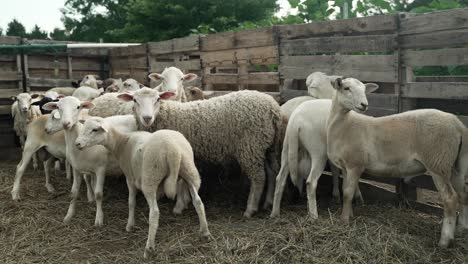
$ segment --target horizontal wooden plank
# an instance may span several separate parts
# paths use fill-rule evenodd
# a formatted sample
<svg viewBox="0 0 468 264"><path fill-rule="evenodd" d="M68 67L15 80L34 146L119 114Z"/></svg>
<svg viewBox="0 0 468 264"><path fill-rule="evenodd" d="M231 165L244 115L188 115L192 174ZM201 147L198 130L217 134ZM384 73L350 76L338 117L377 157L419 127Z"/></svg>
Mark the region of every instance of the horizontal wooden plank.
<svg viewBox="0 0 468 264"><path fill-rule="evenodd" d="M197 71L201 69L200 60L198 59L194 59L196 60L176 61L160 61L152 60L150 64L150 72L162 72L165 68L173 66L178 68L182 70L183 72L192 71Z"/></svg>
<svg viewBox="0 0 468 264"><path fill-rule="evenodd" d="M200 39L199 35L195 35L182 38L178 38L165 41L157 42L148 42L148 50L150 54L159 54L174 53L181 52L198 51L200 44Z"/></svg>
<svg viewBox="0 0 468 264"><path fill-rule="evenodd" d="M203 77L203 83L206 84L238 84L238 75L236 74L205 74Z"/></svg>
<svg viewBox="0 0 468 264"><path fill-rule="evenodd" d="M278 46L267 46L265 47L247 48L218 51L202 52L201 56L202 66L224 66L240 64L273 64L278 63Z"/></svg>
<svg viewBox="0 0 468 264"><path fill-rule="evenodd" d="M22 76L21 72L13 71L4 71L0 72L0 81L13 81L22 80Z"/></svg>
<svg viewBox="0 0 468 264"><path fill-rule="evenodd" d="M416 80L416 82L468 82L468 75L451 75L447 76L415 76Z"/></svg>
<svg viewBox="0 0 468 264"><path fill-rule="evenodd" d="M399 37L400 48L406 49L429 48L447 48L451 47L468 45L468 29L464 29L460 30L456 30L444 31L429 33L414 35L404 35Z"/></svg>
<svg viewBox="0 0 468 264"><path fill-rule="evenodd" d="M0 89L0 98L8 98L8 99L12 97L13 96L15 96L22 92L22 90L20 89Z"/></svg>
<svg viewBox="0 0 468 264"><path fill-rule="evenodd" d="M317 55L315 56L281 56L280 60L281 62L279 69L282 78L289 79L305 79L312 72L320 71L332 75L342 75L357 78L363 81L390 82L398 82L398 77L396 61L394 55L331 55L323 56Z"/></svg>
<svg viewBox="0 0 468 264"><path fill-rule="evenodd" d="M110 49L109 55L111 59L117 57L136 56L137 56L141 55L146 56L147 52L147 44L140 44L142 45L137 45L133 46L116 48Z"/></svg>
<svg viewBox="0 0 468 264"><path fill-rule="evenodd" d="M74 48L72 49L68 49L67 52L70 56L77 57L105 57L109 56L109 49L105 48Z"/></svg>
<svg viewBox="0 0 468 264"><path fill-rule="evenodd" d="M405 65L412 66L437 66L460 65L468 65L468 48L458 48L454 49L428 50L407 50L403 52L402 57L402 61Z"/></svg>
<svg viewBox="0 0 468 264"><path fill-rule="evenodd" d="M239 75L239 83L244 85L255 84L264 84L279 85L280 82L278 73L251 73L249 74Z"/></svg>
<svg viewBox="0 0 468 264"><path fill-rule="evenodd" d="M235 32L227 32L210 35L205 36L200 38L200 51L211 51L233 49L264 46L269 46L276 45L278 42L276 31L276 27L265 27L252 30L248 30Z"/></svg>
<svg viewBox="0 0 468 264"><path fill-rule="evenodd" d="M21 42L21 38L19 37L4 36L0 36L0 44L5 45L20 44Z"/></svg>
<svg viewBox="0 0 468 264"><path fill-rule="evenodd" d="M400 18L400 28L399 33L402 35L415 34L445 30L468 28L468 8L462 9L457 9L417 15L412 14L406 17L402 16Z"/></svg>
<svg viewBox="0 0 468 264"><path fill-rule="evenodd" d="M409 98L421 98L444 99L468 99L468 82L413 82L402 85L402 97Z"/></svg>
<svg viewBox="0 0 468 264"><path fill-rule="evenodd" d="M27 79L28 85L34 87L70 87L73 80L71 79L62 79L42 78L31 78L31 77Z"/></svg>
<svg viewBox="0 0 468 264"><path fill-rule="evenodd" d="M111 67L115 69L130 68L147 69L148 67L147 57L145 56L142 56L138 57L128 57L112 58L110 59L110 63Z"/></svg>
<svg viewBox="0 0 468 264"><path fill-rule="evenodd" d="M30 71L36 69L51 69L68 70L68 63L65 61L56 61L50 60L36 59L30 55L28 58L28 70ZM106 62L103 66L98 62L76 62L72 60L72 70L81 70L100 71L102 66L105 71L109 70L109 66Z"/></svg>
<svg viewBox="0 0 468 264"><path fill-rule="evenodd" d="M17 56L15 55L0 55L0 62L4 63L5 62L12 62L16 63Z"/></svg>
<svg viewBox="0 0 468 264"><path fill-rule="evenodd" d="M11 106L9 105L1 105L0 108L0 115L11 115Z"/></svg>
<svg viewBox="0 0 468 264"><path fill-rule="evenodd" d="M307 24L279 26L279 30L281 39L293 39L313 37L324 36L330 36L338 34L347 35L380 34L379 33L387 32L391 33L396 31L398 27L397 15L393 14L391 15L382 15L359 18L348 19L319 22L315 22Z"/></svg>
<svg viewBox="0 0 468 264"><path fill-rule="evenodd" d="M369 106L372 107L388 109L392 109L396 111L398 110L398 95L394 94L388 94L370 93L372 94L367 94L367 98L369 103Z"/></svg>
<svg viewBox="0 0 468 264"><path fill-rule="evenodd" d="M391 51L397 48L396 35L392 34L386 35L377 35L355 36L327 37L321 37L301 39L287 40L282 41L280 51L281 55L310 55L316 53L333 53L338 52L342 53L359 52L378 52Z"/></svg>

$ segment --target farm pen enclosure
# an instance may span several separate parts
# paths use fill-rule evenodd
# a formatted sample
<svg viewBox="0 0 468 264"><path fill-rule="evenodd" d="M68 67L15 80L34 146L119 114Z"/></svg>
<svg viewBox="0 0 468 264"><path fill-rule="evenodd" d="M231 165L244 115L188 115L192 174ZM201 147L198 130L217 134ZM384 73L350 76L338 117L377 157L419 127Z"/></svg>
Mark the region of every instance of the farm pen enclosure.
<svg viewBox="0 0 468 264"><path fill-rule="evenodd" d="M246 31L221 33L205 36L193 36L125 48L103 49L73 49L40 53L0 54L0 143L5 160L0 171L1 209L0 241L9 241L0 246L3 262L139 262L146 237L146 208L143 197L138 198L136 231L130 234L124 231L127 207L126 187L123 179L108 179L104 209L106 216L104 229L92 228L94 206L81 200L76 217L69 226L61 223L68 204L69 183L60 175L53 179L57 193L47 194L43 185L43 172L28 172L24 177L22 191L23 201L11 202L10 192L18 156L12 158L9 151L16 146L9 115L10 97L22 91L43 91L54 86L70 86L71 81L87 74L137 79L141 83L154 86L146 76L151 72L160 72L167 66L177 66L185 72L195 73L201 78L195 85L219 95L235 90L254 89L270 94L282 103L294 97L306 94L305 79L312 72L321 71L327 74L355 77L365 82L377 82L380 86L378 93L369 95L369 115L382 116L419 108L435 108L454 113L468 126L468 77L464 75L427 76L422 74L427 67L468 68L468 8L418 15L404 13L297 25L276 26ZM167 262L321 262L368 263L409 262L414 263L467 261L468 245L466 236L457 236L455 247L445 250L435 248L439 233L439 217L421 212L436 212L437 194L431 179L421 175L406 183L398 180L366 178L361 184L367 205L356 205L354 221L348 228L337 223L339 207L327 201L328 189L319 197L320 219L312 223L307 217L307 206L301 197L299 204L283 203L281 219L267 220L267 211L262 211L251 220L242 220L241 214L247 196L233 191L222 175L214 175L218 185L216 192L205 192L207 217L214 240L210 242L198 242L196 214L192 208L177 218L170 213L172 203L163 202L154 259ZM371 201L403 201L420 210L397 208ZM44 43L11 37L0 37L0 44ZM322 177L325 184L329 177Z"/></svg>

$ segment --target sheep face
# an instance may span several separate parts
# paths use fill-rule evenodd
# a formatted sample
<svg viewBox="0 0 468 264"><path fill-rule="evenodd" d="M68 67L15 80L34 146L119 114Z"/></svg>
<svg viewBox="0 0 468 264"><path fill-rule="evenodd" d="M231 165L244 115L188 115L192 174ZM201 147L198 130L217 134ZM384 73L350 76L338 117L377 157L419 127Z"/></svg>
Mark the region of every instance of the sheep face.
<svg viewBox="0 0 468 264"><path fill-rule="evenodd" d="M337 78L334 84L334 88L336 89L336 96L340 104L349 110L353 110L359 113L362 113L366 111L368 107L368 103L366 93L370 93L374 91L378 88L378 84L370 83L364 84L358 80L353 78Z"/></svg>
<svg viewBox="0 0 468 264"><path fill-rule="evenodd" d="M105 92L117 92L121 90L123 86L123 83L121 78L117 79L109 78L104 81L104 82L107 86L105 90Z"/></svg>
<svg viewBox="0 0 468 264"><path fill-rule="evenodd" d="M59 114L58 110L53 110L50 115L49 115L45 125L45 132L48 134L53 134L63 129L60 117L60 112Z"/></svg>
<svg viewBox="0 0 468 264"><path fill-rule="evenodd" d="M58 102L51 102L44 105L43 108L46 110L58 110L63 128L67 130L74 126L79 120L80 112L83 109L91 109L94 105L89 102L85 102L81 103L79 99L69 96L64 98Z"/></svg>
<svg viewBox="0 0 468 264"><path fill-rule="evenodd" d="M103 82L100 80L96 80L100 77L97 75L85 75L83 79L82 80L79 85L82 86L86 86L98 89L98 85L101 85Z"/></svg>
<svg viewBox="0 0 468 264"><path fill-rule="evenodd" d="M331 99L335 91L333 87L335 79L340 76L328 76L321 72L314 72L307 77L306 83L309 95L316 98L323 99Z"/></svg>
<svg viewBox="0 0 468 264"><path fill-rule="evenodd" d="M12 97L12 100L17 101L18 106L18 110L21 112L27 112L30 110L32 102L32 98L33 99L40 97L41 96L37 94L33 94L31 95L27 93L20 93L18 96L14 97Z"/></svg>
<svg viewBox="0 0 468 264"><path fill-rule="evenodd" d="M89 119L84 122L84 126L77 138L75 142L76 147L81 150L85 148L93 146L102 144L106 142L108 129L103 118L98 117L94 117Z"/></svg>
<svg viewBox="0 0 468 264"><path fill-rule="evenodd" d="M175 67L169 67L164 70L161 74L153 73L148 76L149 78L155 81L160 81L163 83L159 89L160 92L170 91L176 93L182 90L184 81L190 81L195 80L198 76L192 73L185 74L179 69Z"/></svg>
<svg viewBox="0 0 468 264"><path fill-rule="evenodd" d="M121 94L117 97L125 101L134 101L133 111L139 123L146 127L150 127L153 123L155 119L159 112L161 99L168 99L176 94L173 92L159 92L153 89L148 88L144 87L132 94L127 93Z"/></svg>
<svg viewBox="0 0 468 264"><path fill-rule="evenodd" d="M130 79L125 80L122 85L122 89L119 91L123 92L132 91L136 91L142 87L142 85L140 83L133 79L129 78Z"/></svg>

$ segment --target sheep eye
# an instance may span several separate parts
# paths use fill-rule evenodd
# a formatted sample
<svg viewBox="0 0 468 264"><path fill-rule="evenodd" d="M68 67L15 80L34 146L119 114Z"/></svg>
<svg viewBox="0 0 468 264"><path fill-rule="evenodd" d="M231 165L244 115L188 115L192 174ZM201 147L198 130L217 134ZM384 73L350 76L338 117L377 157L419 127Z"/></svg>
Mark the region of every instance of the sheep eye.
<svg viewBox="0 0 468 264"><path fill-rule="evenodd" d="M136 99L133 99L134 102L137 103Z"/></svg>
<svg viewBox="0 0 468 264"><path fill-rule="evenodd" d="M183 77L179 80L184 81L184 78Z"/></svg>
<svg viewBox="0 0 468 264"><path fill-rule="evenodd" d="M77 109L80 109L80 106L77 106Z"/></svg>
<svg viewBox="0 0 468 264"><path fill-rule="evenodd" d="M344 90L349 91L351 89L349 87L345 87Z"/></svg>
<svg viewBox="0 0 468 264"><path fill-rule="evenodd" d="M91 132L96 132L100 129L97 128L95 128L91 130L93 131Z"/></svg>

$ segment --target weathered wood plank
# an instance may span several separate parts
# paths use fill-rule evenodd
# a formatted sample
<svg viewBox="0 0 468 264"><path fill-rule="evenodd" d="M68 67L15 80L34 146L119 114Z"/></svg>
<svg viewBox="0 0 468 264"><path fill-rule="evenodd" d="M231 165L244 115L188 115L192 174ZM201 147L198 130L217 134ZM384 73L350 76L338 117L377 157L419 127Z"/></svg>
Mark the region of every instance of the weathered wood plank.
<svg viewBox="0 0 468 264"><path fill-rule="evenodd" d="M0 55L0 62L4 63L5 62L15 62L16 60L16 56L14 55Z"/></svg>
<svg viewBox="0 0 468 264"><path fill-rule="evenodd" d="M101 48L74 48L72 49L68 49L67 52L70 56L83 57L108 57L110 52L109 49Z"/></svg>
<svg viewBox="0 0 468 264"><path fill-rule="evenodd" d="M468 82L468 75L451 75L447 76L416 76L415 78L416 82Z"/></svg>
<svg viewBox="0 0 468 264"><path fill-rule="evenodd" d="M239 75L239 84L243 85L258 84L265 84L278 85L278 88L280 82L278 73L249 73L251 74Z"/></svg>
<svg viewBox="0 0 468 264"><path fill-rule="evenodd" d="M21 43L21 38L19 37L2 36L1 36L0 39L0 44L8 45L17 44Z"/></svg>
<svg viewBox="0 0 468 264"><path fill-rule="evenodd" d="M414 35L404 35L399 37L400 48L406 49L427 48L448 48L450 47L468 45L468 29L462 29L456 30L444 31Z"/></svg>
<svg viewBox="0 0 468 264"><path fill-rule="evenodd" d="M462 9L457 9L445 11L415 15L400 18L400 28L399 32L401 35L414 34L439 31L442 30L450 30L455 29L468 28L468 8Z"/></svg>
<svg viewBox="0 0 468 264"><path fill-rule="evenodd" d="M67 70L69 69L68 65L68 61L61 60L56 62L47 60L43 60L42 58L35 58L29 55L29 59L28 63L29 67L29 71L33 71L36 69L52 69ZM101 70L101 64L97 62L84 62L72 61L72 68L75 70L84 70L97 71ZM108 65L104 63L104 70L108 70Z"/></svg>
<svg viewBox="0 0 468 264"><path fill-rule="evenodd" d="M265 46L269 46L276 45L278 42L276 31L276 27L267 27L251 30L242 31L236 32L227 32L221 33L205 36L200 38L200 51L209 51L222 50L243 48Z"/></svg>
<svg viewBox="0 0 468 264"><path fill-rule="evenodd" d="M146 69L148 68L147 60L146 56L142 57L124 58L115 58L110 60L111 67L115 69L127 68Z"/></svg>
<svg viewBox="0 0 468 264"><path fill-rule="evenodd" d="M208 74L203 76L203 82L206 84L238 84L238 75L236 74Z"/></svg>
<svg viewBox="0 0 468 264"><path fill-rule="evenodd" d="M175 66L183 71L187 71L191 70L193 71L197 70L201 70L201 61L198 59L194 59L196 60L192 60L176 61Z"/></svg>
<svg viewBox="0 0 468 264"><path fill-rule="evenodd" d="M281 39L293 39L313 37L324 36L331 36L339 33L345 35L352 35L375 34L385 32L394 32L398 29L397 15L393 14L391 15L383 15L359 18L355 18L342 20L337 20L296 25L278 26Z"/></svg>
<svg viewBox="0 0 468 264"><path fill-rule="evenodd" d="M123 47L110 49L109 54L111 58L119 57L134 56L146 56L147 52L147 44L144 44L140 45L126 47Z"/></svg>
<svg viewBox="0 0 468 264"><path fill-rule="evenodd" d="M199 51L200 43L200 36L198 35L193 35L188 37L172 39L174 40L173 41L172 52L180 52L195 51Z"/></svg>
<svg viewBox="0 0 468 264"><path fill-rule="evenodd" d="M386 35L377 35L355 36L327 37L308 38L304 39L285 40L281 42L280 54L285 55L308 55L316 53L333 53L338 52L342 53L357 52L381 52L394 50L397 46L396 39L396 35L392 34Z"/></svg>
<svg viewBox="0 0 468 264"><path fill-rule="evenodd" d="M22 79L22 75L19 72L15 71L2 71L4 72L0 72L0 81L15 81L20 80Z"/></svg>
<svg viewBox="0 0 468 264"><path fill-rule="evenodd" d="M427 50L408 50L403 52L402 57L402 61L405 65L412 66L437 66L460 65L468 65L468 48L458 48L456 49Z"/></svg>
<svg viewBox="0 0 468 264"><path fill-rule="evenodd" d="M398 111L398 95L394 94L386 94L370 93L372 94L367 94L367 98L369 103L369 106L372 107L388 109L392 109L396 111Z"/></svg>
<svg viewBox="0 0 468 264"><path fill-rule="evenodd" d="M72 80L70 79L62 79L42 78L28 78L28 82L29 86L34 87L70 87L71 85Z"/></svg>
<svg viewBox="0 0 468 264"><path fill-rule="evenodd" d="M468 99L468 83L447 82L414 82L402 85L401 93L402 97L409 98L422 98L445 99Z"/></svg>
<svg viewBox="0 0 468 264"><path fill-rule="evenodd" d="M320 71L327 74L338 75L343 75L357 78L363 81L392 82L398 82L398 77L396 61L394 55L336 55L322 56L318 55L316 56L281 56L281 64L279 68L282 78L289 79L305 79L311 72Z"/></svg>
<svg viewBox="0 0 468 264"><path fill-rule="evenodd" d="M278 50L277 46L269 46L263 47L248 48L228 50L218 51L202 52L201 57L202 64L204 67L209 66L226 66L240 64L273 64L278 63Z"/></svg>
<svg viewBox="0 0 468 264"><path fill-rule="evenodd" d="M6 98L8 99L12 97L13 96L15 96L22 92L22 90L18 89L0 89L0 98ZM13 103L12 100L10 104Z"/></svg>

